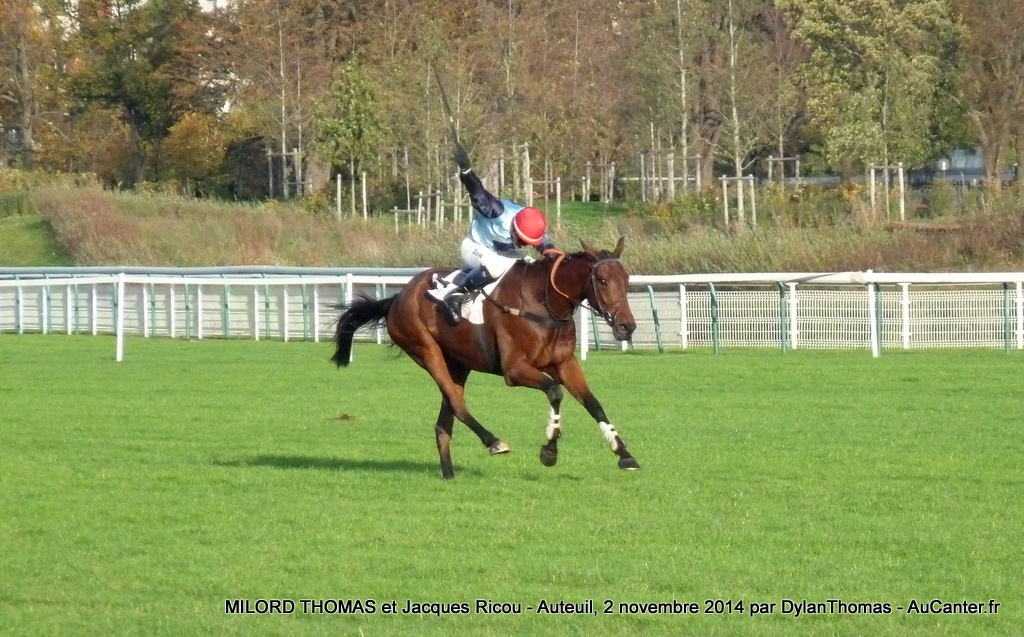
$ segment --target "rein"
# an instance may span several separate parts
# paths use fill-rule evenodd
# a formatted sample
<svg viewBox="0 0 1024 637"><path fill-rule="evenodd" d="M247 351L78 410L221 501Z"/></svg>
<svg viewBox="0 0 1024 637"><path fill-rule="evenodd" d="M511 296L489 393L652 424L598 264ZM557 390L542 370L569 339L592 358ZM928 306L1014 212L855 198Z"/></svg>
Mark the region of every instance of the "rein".
<svg viewBox="0 0 1024 637"><path fill-rule="evenodd" d="M572 323L571 316L567 318L559 318L552 315L547 317L523 309L509 307L498 301L491 296L483 288L480 293L489 301L504 313L523 318L529 320L549 329L560 329L565 327Z"/></svg>
<svg viewBox="0 0 1024 637"><path fill-rule="evenodd" d="M599 315L609 324L613 322L614 313L625 299L621 299L610 309L606 309L599 293L596 282L596 268L603 263L613 261L619 261L618 257L606 257L598 259L592 263L588 283L591 287L598 306L597 308L586 306L589 310ZM571 297L560 289L554 280L558 268L566 257L563 252L557 258L551 269L549 277L550 287L563 297L568 300L573 307L566 319L557 320L568 320L574 311L576 303ZM545 288L545 304L550 315L555 316L551 310L548 300L547 288ZM584 299L586 288L585 283L584 288Z"/></svg>
<svg viewBox="0 0 1024 637"><path fill-rule="evenodd" d="M552 288L562 296L571 301L570 297L559 289L555 280L555 275L559 267L566 257L565 252L559 252L549 274L549 280Z"/></svg>
<svg viewBox="0 0 1024 637"><path fill-rule="evenodd" d="M560 253L551 268L548 279L549 285L545 286L544 293L544 304L549 316L543 316L529 311L507 306L495 299L485 291L480 290L484 297L504 313L523 318L529 320L549 329L560 329L573 323L572 315L575 311L575 307L580 304L567 294L561 290L555 281L555 276L559 267L566 258L565 253ZM599 315L609 324L613 321L614 313L625 299L621 299L609 309L605 308L598 290L596 279L596 271L598 266L606 262L619 261L618 257L606 257L598 259L592 263L588 281L584 286L584 300L587 285L592 288L598 307L586 307L591 311ZM558 316L551 309L548 292L552 289L571 303L570 312L564 316ZM522 301L522 291L520 293Z"/></svg>
<svg viewBox="0 0 1024 637"><path fill-rule="evenodd" d="M527 309L520 309L517 307L511 307L499 301L482 290L480 291L484 298L493 303L504 313L523 318L527 321L531 321L539 325L552 330L558 330L567 326L572 323L571 313L568 318L559 318L555 316L543 316L530 311ZM548 310L549 315L552 310Z"/></svg>

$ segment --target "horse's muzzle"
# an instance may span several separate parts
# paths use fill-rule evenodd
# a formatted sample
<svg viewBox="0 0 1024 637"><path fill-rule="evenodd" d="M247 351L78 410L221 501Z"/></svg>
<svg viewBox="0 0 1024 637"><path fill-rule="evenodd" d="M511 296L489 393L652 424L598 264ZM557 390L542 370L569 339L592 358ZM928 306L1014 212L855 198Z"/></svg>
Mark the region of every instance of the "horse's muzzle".
<svg viewBox="0 0 1024 637"><path fill-rule="evenodd" d="M636 323L634 318L630 312L616 312L608 322L612 329L613 335L617 341L628 341L636 328Z"/></svg>

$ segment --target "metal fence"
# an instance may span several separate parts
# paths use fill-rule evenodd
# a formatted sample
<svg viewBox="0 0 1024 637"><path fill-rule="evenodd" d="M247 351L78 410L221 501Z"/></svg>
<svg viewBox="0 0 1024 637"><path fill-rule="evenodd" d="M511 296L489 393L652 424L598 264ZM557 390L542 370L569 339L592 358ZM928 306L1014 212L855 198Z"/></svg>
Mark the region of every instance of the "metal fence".
<svg viewBox="0 0 1024 637"><path fill-rule="evenodd" d="M772 273L631 277L630 303L639 325L630 344L615 342L609 327L589 312L576 313L581 355L596 349L722 347L754 347L836 349L864 348L878 355L886 348L982 347L1024 349L1024 273L897 274L847 273ZM183 338L235 338L321 341L332 337L338 309L359 293L380 297L398 292L417 270L255 268L162 269L136 268L31 269L23 268L0 270L0 333L117 334L117 360L123 356L124 336ZM369 327L356 335L359 340L386 341L386 331Z"/></svg>

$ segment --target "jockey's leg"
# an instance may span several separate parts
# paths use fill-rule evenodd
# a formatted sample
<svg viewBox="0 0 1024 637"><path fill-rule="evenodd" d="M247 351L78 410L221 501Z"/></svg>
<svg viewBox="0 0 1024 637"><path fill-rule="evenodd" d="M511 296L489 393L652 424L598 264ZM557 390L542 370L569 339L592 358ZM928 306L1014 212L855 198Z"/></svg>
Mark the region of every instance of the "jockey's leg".
<svg viewBox="0 0 1024 637"><path fill-rule="evenodd" d="M446 319L450 325L455 325L460 321L461 300L472 291L483 287L491 281L484 268L480 266L468 272L458 272L462 276L454 277L454 282L447 282L444 286L426 291L429 295L440 302L445 311Z"/></svg>
<svg viewBox="0 0 1024 637"><path fill-rule="evenodd" d="M427 290L427 294L438 301L443 302L457 289L464 283L466 278L469 273L482 265L482 260L488 252L487 248L466 237L460 245L460 253L463 263L461 268L442 278L435 278L435 283L437 287Z"/></svg>
<svg viewBox="0 0 1024 637"><path fill-rule="evenodd" d="M438 301L444 301L452 292L460 287L466 279L469 273L464 269L458 269L443 277L434 276L434 283L435 287L427 290L427 294Z"/></svg>
<svg viewBox="0 0 1024 637"><path fill-rule="evenodd" d="M471 268L461 279L448 284L443 288L429 290L428 294L442 303L445 310L446 318L450 325L456 325L460 320L461 297L484 287L500 277L515 263L516 259L501 255L467 238L462 243L460 250L465 264Z"/></svg>
<svg viewBox="0 0 1024 637"><path fill-rule="evenodd" d="M556 368L555 372L558 380L585 408L588 412L597 422L612 451L619 457L618 466L623 469L635 470L641 467L628 451L625 443L609 420L602 406L590 390L577 360L574 356L569 358Z"/></svg>

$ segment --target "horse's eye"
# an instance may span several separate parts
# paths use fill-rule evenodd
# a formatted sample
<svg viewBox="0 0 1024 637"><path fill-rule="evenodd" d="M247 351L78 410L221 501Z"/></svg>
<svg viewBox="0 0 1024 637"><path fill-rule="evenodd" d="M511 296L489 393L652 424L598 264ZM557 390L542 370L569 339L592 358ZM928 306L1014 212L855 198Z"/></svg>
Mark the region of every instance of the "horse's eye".
<svg viewBox="0 0 1024 637"><path fill-rule="evenodd" d="M599 284L603 286L607 286L608 282L607 280L603 278L599 278L598 280Z"/></svg>

